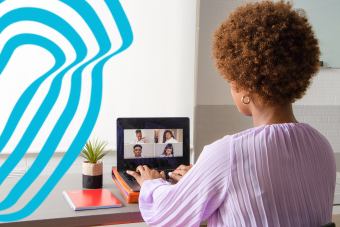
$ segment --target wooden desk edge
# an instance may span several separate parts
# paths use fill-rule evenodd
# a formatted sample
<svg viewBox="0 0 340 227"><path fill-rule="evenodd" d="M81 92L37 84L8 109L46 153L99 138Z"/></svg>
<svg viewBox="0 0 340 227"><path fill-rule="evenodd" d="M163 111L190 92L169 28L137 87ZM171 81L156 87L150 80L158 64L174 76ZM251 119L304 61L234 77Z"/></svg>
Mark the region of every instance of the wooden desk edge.
<svg viewBox="0 0 340 227"><path fill-rule="evenodd" d="M46 219L27 221L23 221L7 223L0 222L0 226L13 227L59 227L61 226L66 227L89 226L93 226L121 224L130 223L140 222L144 222L140 212L133 212L129 213L118 213L98 215L83 216L73 217L69 217L53 219Z"/></svg>

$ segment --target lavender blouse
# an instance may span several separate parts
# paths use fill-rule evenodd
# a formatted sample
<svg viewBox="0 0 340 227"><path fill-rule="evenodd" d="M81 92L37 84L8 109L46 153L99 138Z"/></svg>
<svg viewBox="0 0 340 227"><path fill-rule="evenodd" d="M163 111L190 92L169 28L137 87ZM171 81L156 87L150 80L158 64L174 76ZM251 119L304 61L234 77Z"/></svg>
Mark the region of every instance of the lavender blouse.
<svg viewBox="0 0 340 227"><path fill-rule="evenodd" d="M141 189L139 200L139 207L145 222L150 226L199 226L200 222L208 218L208 226L311 226L321 226L331 221L335 186L336 168L332 149L326 138L308 124L302 123L286 123L252 128L237 134L225 137L205 147L197 162L189 172L175 185L159 179L145 181Z"/></svg>

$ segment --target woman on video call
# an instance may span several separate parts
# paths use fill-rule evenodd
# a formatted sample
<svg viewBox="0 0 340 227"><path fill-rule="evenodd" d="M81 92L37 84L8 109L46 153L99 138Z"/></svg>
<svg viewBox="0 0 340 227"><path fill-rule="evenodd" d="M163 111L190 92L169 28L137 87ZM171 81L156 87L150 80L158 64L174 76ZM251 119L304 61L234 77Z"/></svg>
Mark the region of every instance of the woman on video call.
<svg viewBox="0 0 340 227"><path fill-rule="evenodd" d="M169 143L165 146L164 151L161 155L161 157L174 157L173 146L173 145Z"/></svg>
<svg viewBox="0 0 340 227"><path fill-rule="evenodd" d="M171 131L170 130L166 130L163 135L163 143L177 143L177 141L174 137Z"/></svg>
<svg viewBox="0 0 340 227"><path fill-rule="evenodd" d="M165 181L165 175L145 166L136 167L141 176L132 171L127 172L136 178L141 187L139 205L142 216L149 226L199 226L200 222L208 218L208 226L321 226L331 222L336 172L335 162L332 149L326 138L310 125L297 122L292 109L292 104L303 96L311 82L312 77L318 72L318 63L320 52L317 39L303 11L294 10L291 3L264 1L241 5L224 20L213 34L214 41L212 47L216 67L219 72L229 83L232 95L240 113L253 118L254 127L233 135L228 135L205 147L194 167L180 166L170 176L179 181L175 186Z"/></svg>

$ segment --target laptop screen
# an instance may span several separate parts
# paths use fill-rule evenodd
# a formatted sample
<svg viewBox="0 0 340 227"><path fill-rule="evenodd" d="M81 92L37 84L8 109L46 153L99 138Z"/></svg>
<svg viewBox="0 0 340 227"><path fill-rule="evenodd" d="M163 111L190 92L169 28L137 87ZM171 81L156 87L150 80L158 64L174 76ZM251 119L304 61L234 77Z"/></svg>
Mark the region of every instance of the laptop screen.
<svg viewBox="0 0 340 227"><path fill-rule="evenodd" d="M147 165L151 168L158 169L173 169L182 164L189 165L190 161L189 122L189 118L117 118L117 164L118 170L135 170L138 165Z"/></svg>

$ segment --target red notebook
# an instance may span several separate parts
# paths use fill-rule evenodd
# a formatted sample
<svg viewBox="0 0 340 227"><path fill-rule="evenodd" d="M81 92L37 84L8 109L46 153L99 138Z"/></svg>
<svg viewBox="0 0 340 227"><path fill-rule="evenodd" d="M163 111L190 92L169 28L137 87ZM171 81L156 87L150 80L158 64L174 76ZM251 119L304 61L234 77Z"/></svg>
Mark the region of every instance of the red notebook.
<svg viewBox="0 0 340 227"><path fill-rule="evenodd" d="M63 194L69 205L70 205L73 210L80 210L97 209L108 208L121 207L122 203L107 189L91 189L89 190L71 190L63 191Z"/></svg>

